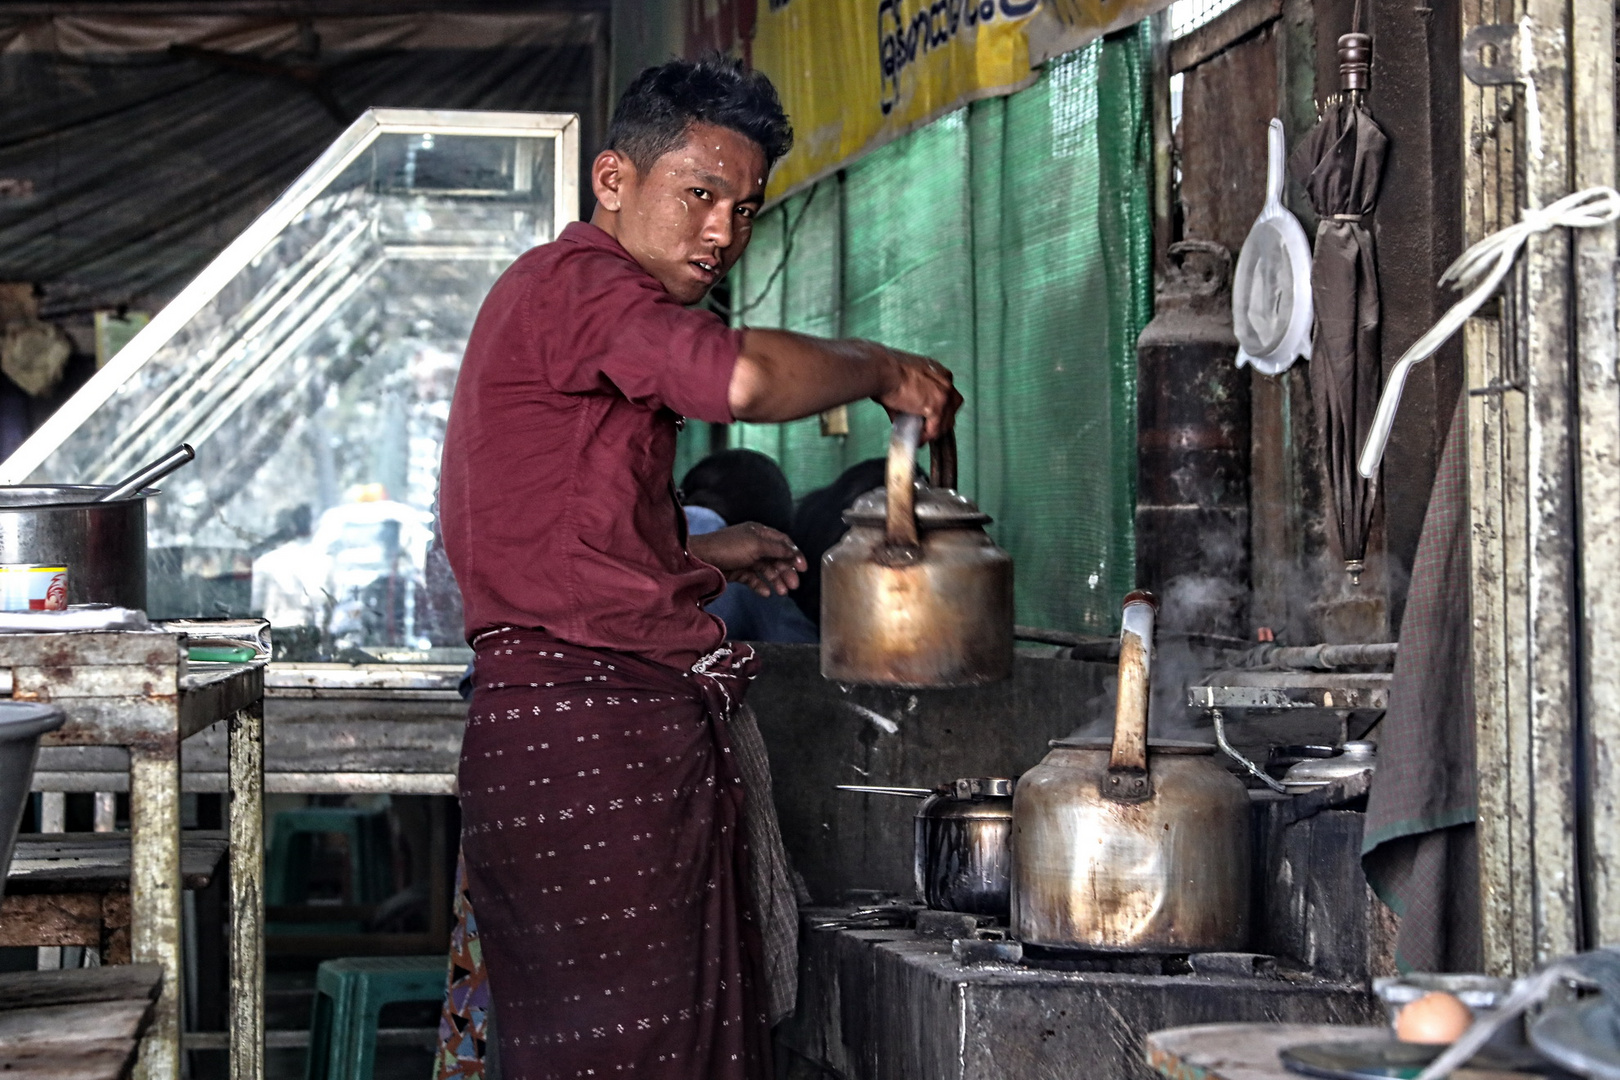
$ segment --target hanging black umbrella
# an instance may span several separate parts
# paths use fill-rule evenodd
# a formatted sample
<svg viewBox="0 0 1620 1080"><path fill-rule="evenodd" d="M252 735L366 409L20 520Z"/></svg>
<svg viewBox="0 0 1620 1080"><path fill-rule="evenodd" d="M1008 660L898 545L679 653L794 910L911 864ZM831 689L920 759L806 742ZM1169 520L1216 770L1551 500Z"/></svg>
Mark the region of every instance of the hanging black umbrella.
<svg viewBox="0 0 1620 1080"><path fill-rule="evenodd" d="M1341 550L1353 583L1359 584L1377 489L1377 478L1363 479L1355 466L1378 403L1381 384L1379 288L1369 217L1375 206L1388 140L1361 101L1367 78L1370 36L1353 32L1339 38L1343 99L1331 105L1290 157L1290 171L1304 186L1319 217L1312 266L1312 289L1316 323L1311 362L1314 405L1325 452Z"/></svg>

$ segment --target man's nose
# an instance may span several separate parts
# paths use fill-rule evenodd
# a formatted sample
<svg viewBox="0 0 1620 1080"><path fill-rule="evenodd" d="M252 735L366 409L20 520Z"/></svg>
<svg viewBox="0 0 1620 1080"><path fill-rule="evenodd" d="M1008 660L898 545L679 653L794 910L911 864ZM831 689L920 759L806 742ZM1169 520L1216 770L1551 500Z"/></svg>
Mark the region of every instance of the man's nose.
<svg viewBox="0 0 1620 1080"><path fill-rule="evenodd" d="M733 236L732 212L729 206L716 206L706 218L702 234L702 240L713 244L719 249L724 249L730 246Z"/></svg>

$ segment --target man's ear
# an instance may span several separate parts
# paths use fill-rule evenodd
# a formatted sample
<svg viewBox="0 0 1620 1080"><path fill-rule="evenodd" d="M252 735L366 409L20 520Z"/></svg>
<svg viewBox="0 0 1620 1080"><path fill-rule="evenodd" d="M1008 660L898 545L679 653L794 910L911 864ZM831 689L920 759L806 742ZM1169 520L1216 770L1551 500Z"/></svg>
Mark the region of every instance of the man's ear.
<svg viewBox="0 0 1620 1080"><path fill-rule="evenodd" d="M635 166L629 157L616 150L610 149L600 152L593 163L591 173L593 193L599 205L606 211L617 212L622 208L622 196L625 188L635 181Z"/></svg>

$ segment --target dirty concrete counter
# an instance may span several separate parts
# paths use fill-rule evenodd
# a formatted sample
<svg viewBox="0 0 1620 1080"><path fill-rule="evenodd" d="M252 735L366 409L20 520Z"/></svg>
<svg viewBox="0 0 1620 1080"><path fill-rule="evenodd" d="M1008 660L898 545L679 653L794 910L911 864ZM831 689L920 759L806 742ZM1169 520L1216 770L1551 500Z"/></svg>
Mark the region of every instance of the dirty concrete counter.
<svg viewBox="0 0 1620 1080"><path fill-rule="evenodd" d="M779 1029L779 1051L785 1054L789 1080L815 1080L836 1075L847 1080L893 1080L947 1076L961 1080L1028 1080L1035 1077L1071 1077L1089 1080L1143 1080L1158 1075L1147 1061L1145 1037L1164 1028L1219 1022L1361 1025L1377 1022L1381 1015L1377 1000L1364 986L1307 976L1157 975L1065 971L1002 963L964 965L954 960L951 940L921 937L911 929L868 930L815 927L852 909L806 910L801 926L801 979L798 1012Z"/></svg>

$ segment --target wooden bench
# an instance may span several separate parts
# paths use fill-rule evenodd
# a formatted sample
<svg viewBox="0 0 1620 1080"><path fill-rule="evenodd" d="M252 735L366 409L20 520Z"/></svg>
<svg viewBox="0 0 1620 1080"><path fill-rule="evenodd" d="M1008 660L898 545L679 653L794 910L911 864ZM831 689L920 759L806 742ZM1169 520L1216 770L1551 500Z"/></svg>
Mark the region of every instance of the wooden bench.
<svg viewBox="0 0 1620 1080"><path fill-rule="evenodd" d="M140 1040L150 1023L162 982L162 967L156 963L46 972L25 972L0 975L0 1073L14 1080L122 1080L131 1074Z"/></svg>
<svg viewBox="0 0 1620 1080"><path fill-rule="evenodd" d="M130 834L109 832L95 833L20 834L17 840L0 910L0 947L31 946L85 946L97 948L106 964L129 964L131 912L129 890L131 862ZM224 832L196 831L184 833L181 848L182 887L189 890L206 888L228 850L228 838Z"/></svg>

